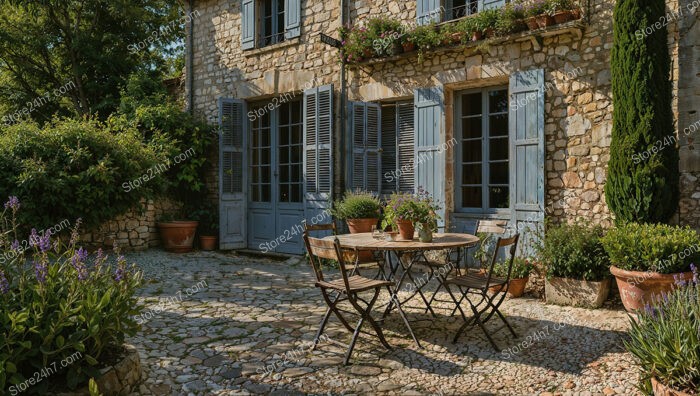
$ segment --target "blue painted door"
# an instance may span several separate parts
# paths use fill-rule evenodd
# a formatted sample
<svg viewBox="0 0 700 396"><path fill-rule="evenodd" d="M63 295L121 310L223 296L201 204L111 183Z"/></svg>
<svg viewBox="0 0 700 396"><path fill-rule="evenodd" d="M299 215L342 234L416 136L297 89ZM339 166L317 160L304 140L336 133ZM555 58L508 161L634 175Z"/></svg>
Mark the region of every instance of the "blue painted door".
<svg viewBox="0 0 700 396"><path fill-rule="evenodd" d="M219 125L220 129L219 140L219 182L220 211L219 215L220 233L220 248L224 250L246 248L247 202L246 188L247 182L247 174L244 170L247 162L247 123L245 119L246 104L243 100L221 98L219 102Z"/></svg>

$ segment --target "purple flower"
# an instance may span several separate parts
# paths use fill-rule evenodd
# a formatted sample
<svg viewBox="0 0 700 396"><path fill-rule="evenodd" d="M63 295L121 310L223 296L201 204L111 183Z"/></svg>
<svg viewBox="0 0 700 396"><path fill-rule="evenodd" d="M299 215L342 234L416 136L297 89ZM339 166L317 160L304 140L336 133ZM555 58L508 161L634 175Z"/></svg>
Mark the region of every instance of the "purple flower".
<svg viewBox="0 0 700 396"><path fill-rule="evenodd" d="M39 238L38 244L39 248L42 253L48 252L51 248L52 247L51 238L51 231L47 231L43 236Z"/></svg>
<svg viewBox="0 0 700 396"><path fill-rule="evenodd" d="M12 242L11 247L12 250L19 251L20 249L20 242L18 240L14 240L16 241Z"/></svg>
<svg viewBox="0 0 700 396"><path fill-rule="evenodd" d="M71 264L78 273L78 279L82 281L87 279L87 269L84 263L88 256L88 252L81 247L73 256L71 259Z"/></svg>
<svg viewBox="0 0 700 396"><path fill-rule="evenodd" d="M79 230L82 220L81 218L78 218L71 234L70 245L73 246L78 242L79 236Z"/></svg>
<svg viewBox="0 0 700 396"><path fill-rule="evenodd" d="M700 281L698 272L697 267L693 264L695 263L691 263L690 267L693 274L693 283L697 285L700 285Z"/></svg>
<svg viewBox="0 0 700 396"><path fill-rule="evenodd" d="M37 245L39 241L40 237L39 237L37 232L35 228L32 228L31 231L29 238L29 245L32 246L32 247Z"/></svg>
<svg viewBox="0 0 700 396"><path fill-rule="evenodd" d="M0 294L6 294L9 292L9 288L10 286L5 274L1 269L0 271Z"/></svg>
<svg viewBox="0 0 700 396"><path fill-rule="evenodd" d="M19 199L15 196L10 196L8 201L4 204L5 209L11 208L13 211L17 211L20 207L20 203Z"/></svg>
<svg viewBox="0 0 700 396"><path fill-rule="evenodd" d="M677 286L681 287L685 287L687 284L688 283L684 280L683 279L681 274L674 274L674 282Z"/></svg>
<svg viewBox="0 0 700 396"><path fill-rule="evenodd" d="M48 269L47 264L41 261L35 261L34 263L35 275L39 283L43 284L46 280Z"/></svg>
<svg viewBox="0 0 700 396"><path fill-rule="evenodd" d="M120 254L117 258L117 267L115 271L114 276L115 281L120 282L125 279L127 275L126 264L126 260L124 256Z"/></svg>

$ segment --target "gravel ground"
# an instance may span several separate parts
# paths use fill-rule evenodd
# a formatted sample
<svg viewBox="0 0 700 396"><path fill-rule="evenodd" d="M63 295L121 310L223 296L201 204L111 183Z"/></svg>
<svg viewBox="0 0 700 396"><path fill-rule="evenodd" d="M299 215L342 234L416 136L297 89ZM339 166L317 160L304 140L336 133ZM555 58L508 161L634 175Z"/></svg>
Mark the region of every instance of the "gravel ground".
<svg viewBox="0 0 700 396"><path fill-rule="evenodd" d="M507 299L501 308L520 336L514 340L504 328L494 338L504 351L496 353L478 328L469 329L455 344L451 340L462 321L452 316L450 304L438 304L438 318L434 319L417 308L406 308L413 328L424 349L420 349L412 342L395 310L382 326L393 351L385 350L375 337L361 335L349 366L341 365L345 349L334 343L348 343L352 336L333 318L325 335L313 353L309 347L325 309L321 294L313 286L313 275L308 264L295 257L286 261L204 252L177 255L156 250L127 255L144 270L147 281L141 298L148 308L138 320L143 323L142 332L127 341L138 347L146 378L138 394L147 395L331 394L448 395L494 394L513 395L634 395L639 373L622 345L629 324L626 314L620 309L593 310L547 305L534 298ZM492 329L501 325L494 319L487 326ZM385 292L377 304L387 303ZM432 280L428 288L436 286Z"/></svg>

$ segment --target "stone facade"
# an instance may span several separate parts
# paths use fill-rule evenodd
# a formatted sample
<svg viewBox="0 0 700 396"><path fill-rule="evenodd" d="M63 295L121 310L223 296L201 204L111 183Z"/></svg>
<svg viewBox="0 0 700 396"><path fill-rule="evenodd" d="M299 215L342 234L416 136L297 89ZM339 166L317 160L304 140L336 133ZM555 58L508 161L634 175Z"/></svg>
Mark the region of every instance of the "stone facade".
<svg viewBox="0 0 700 396"><path fill-rule="evenodd" d="M436 50L420 61L415 55L351 67L348 73L349 100L382 101L413 98L413 89L420 87L441 86L445 89L446 121L446 142L453 137L452 105L455 92L467 89L508 84L508 76L517 70L545 69L546 214L557 222L583 218L608 227L612 222L612 215L605 201L604 193L612 125L612 105L610 55L613 39L612 14L614 1L590 0L589 19L580 30L561 30L542 38L540 42L526 38L517 40L497 40L490 44ZM339 52L320 42L319 32L335 36L340 23L340 2L302 2L302 32L300 38L262 49L243 51L240 44L240 1L208 0L195 3L201 17L196 20L194 32L194 109L214 121L217 116L217 100L221 97L264 100L289 92L297 94L310 82L315 86L333 83L338 92L340 84ZM690 13L682 22L671 21L669 25L669 49L673 58L674 108L678 125L690 125L699 117L693 107L700 93L697 75L700 65L697 14ZM697 132L691 137L681 139L682 196L679 217L681 223L700 227L700 194L697 181L700 171L700 157L693 145ZM349 17L354 24L375 16L390 16L413 24L416 16L416 1L358 0L349 2ZM452 157L446 156L446 204L448 211L453 210L454 172ZM677 10L691 0L667 1L669 10ZM343 185L341 172L336 172L336 188Z"/></svg>
<svg viewBox="0 0 700 396"><path fill-rule="evenodd" d="M121 249L127 251L136 251L143 250L160 245L159 236L156 223L158 218L164 214L178 212L180 206L166 199L144 201L142 204L143 210L137 207L110 221L106 222L96 229L85 232L80 239L85 246L92 249L102 248L111 249L115 241Z"/></svg>

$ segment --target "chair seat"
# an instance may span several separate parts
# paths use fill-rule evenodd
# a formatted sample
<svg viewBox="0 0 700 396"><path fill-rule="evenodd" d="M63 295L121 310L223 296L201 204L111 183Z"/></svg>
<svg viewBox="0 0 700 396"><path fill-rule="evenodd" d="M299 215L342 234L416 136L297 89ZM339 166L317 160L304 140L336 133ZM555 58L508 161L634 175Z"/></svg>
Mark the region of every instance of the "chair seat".
<svg viewBox="0 0 700 396"><path fill-rule="evenodd" d="M459 286L470 288L479 289L485 289L487 285L487 276L483 274L475 273L469 273L469 274L458 276L447 281L446 284L455 284ZM506 284L506 280L501 278L492 276L488 285L488 287L498 286Z"/></svg>
<svg viewBox="0 0 700 396"><path fill-rule="evenodd" d="M357 275L348 278L349 287L351 292L359 292L371 289L374 289L393 285L393 282L390 281L376 280ZM342 279L331 281L322 281L316 282L316 286L324 288L337 290L341 291L345 291L345 285Z"/></svg>

